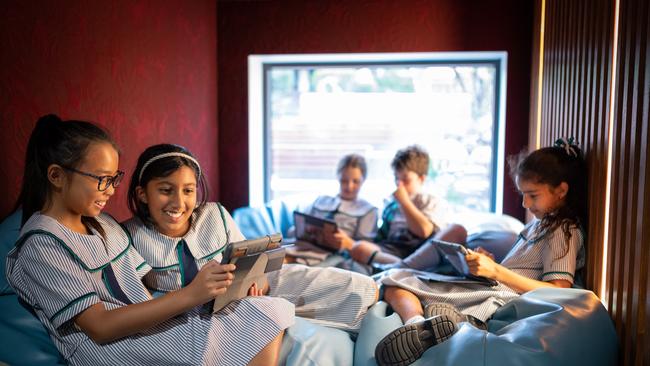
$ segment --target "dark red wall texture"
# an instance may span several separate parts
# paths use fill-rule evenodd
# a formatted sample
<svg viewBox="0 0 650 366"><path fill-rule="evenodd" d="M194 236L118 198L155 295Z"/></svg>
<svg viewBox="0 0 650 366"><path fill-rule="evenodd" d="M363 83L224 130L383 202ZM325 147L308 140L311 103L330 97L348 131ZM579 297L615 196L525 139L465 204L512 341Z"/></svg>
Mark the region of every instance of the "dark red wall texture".
<svg viewBox="0 0 650 366"><path fill-rule="evenodd" d="M198 156L212 184L213 191L218 193L217 124L216 46L217 4L210 0L197 0L33 1L3 1L0 11L0 122L0 219L8 214L18 194L24 164L23 160L28 137L38 117L48 113L55 113L66 119L92 120L108 128L122 148L120 167L130 175L139 153L149 145L162 142L172 142L185 145ZM112 199L107 210L121 219L127 217L125 184Z"/></svg>
<svg viewBox="0 0 650 366"><path fill-rule="evenodd" d="M516 0L505 1L431 0L334 0L330 1L222 1L218 3L219 139L221 201L228 207L237 207L248 203L247 158L247 55L254 54L375 52L489 51L506 50L508 54L506 154L512 154L520 151L527 143L533 9L532 2ZM511 181L506 178L504 211L523 219L523 210Z"/></svg>
<svg viewBox="0 0 650 366"><path fill-rule="evenodd" d="M131 173L138 154L148 145L161 142L175 142L189 147L200 159L208 176L213 199L220 199L230 210L248 203L247 102L247 55L252 54L343 52L380 52L498 50L509 51L508 69L506 153L510 155L525 147L527 140L533 5L527 1L413 0L226 1L204 0L183 1L179 0L42 1L5 1L0 9L0 121L1 125L0 142L0 218L8 214L18 193L27 138L37 118L45 113L57 113L66 118L94 120L108 127L122 148L121 168ZM510 180L506 179L504 211L523 219L523 212ZM123 219L127 214L124 187L112 199L108 211Z"/></svg>

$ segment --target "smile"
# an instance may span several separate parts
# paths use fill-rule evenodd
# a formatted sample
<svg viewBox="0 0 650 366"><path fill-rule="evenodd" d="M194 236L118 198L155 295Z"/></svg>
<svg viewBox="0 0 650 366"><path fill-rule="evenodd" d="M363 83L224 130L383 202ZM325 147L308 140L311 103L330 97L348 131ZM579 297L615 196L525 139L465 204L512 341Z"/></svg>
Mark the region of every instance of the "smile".
<svg viewBox="0 0 650 366"><path fill-rule="evenodd" d="M181 217L183 213L184 212L172 211L164 211L165 214L171 217L176 219Z"/></svg>

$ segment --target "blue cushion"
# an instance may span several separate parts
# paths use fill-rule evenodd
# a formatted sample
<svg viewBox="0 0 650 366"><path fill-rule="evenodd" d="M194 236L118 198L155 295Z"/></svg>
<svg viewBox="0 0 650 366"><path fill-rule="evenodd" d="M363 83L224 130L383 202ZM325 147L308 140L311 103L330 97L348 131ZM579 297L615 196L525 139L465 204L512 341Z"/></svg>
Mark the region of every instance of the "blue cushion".
<svg viewBox="0 0 650 366"><path fill-rule="evenodd" d="M374 355L375 347L383 337L395 329L403 325L402 321L397 313L393 313L389 316L386 316L388 305L385 301L379 301L369 309L362 322L355 346L354 359L354 365L366 366L376 366Z"/></svg>
<svg viewBox="0 0 650 366"><path fill-rule="evenodd" d="M247 238L254 238L278 232L275 228L272 220L266 208L258 208L246 206L236 209L233 213L233 218L243 235Z"/></svg>
<svg viewBox="0 0 650 366"><path fill-rule="evenodd" d="M0 295L9 294L13 294L14 292L7 282L5 274L6 264L6 257L9 251L13 248L16 241L17 241L20 230L22 214L22 210L19 209L4 220L0 225Z"/></svg>
<svg viewBox="0 0 650 366"><path fill-rule="evenodd" d="M17 295L4 295L0 296L0 308L3 312L0 316L0 339L2 339L2 346L0 346L0 361L12 365L64 365L65 361L59 353L50 338L46 330L37 318L20 305L17 299Z"/></svg>
<svg viewBox="0 0 650 366"><path fill-rule="evenodd" d="M500 308L489 322L489 332L480 330L466 323L461 323L459 331L447 341L426 351L413 365L428 365L432 364L449 365L525 365L529 366L586 364L591 365L614 365L617 359L617 336L609 315L596 296L590 290L542 288L524 294ZM399 318L395 318L396 314L386 317L384 304L383 309L377 306L365 317L355 348L355 365L375 365L374 352L376 345L381 338L402 324Z"/></svg>
<svg viewBox="0 0 650 366"><path fill-rule="evenodd" d="M474 249L478 247L481 247L493 254L497 263L500 263L512 248L518 238L518 233L507 231L488 230L486 231L482 231L468 236L467 241L467 247Z"/></svg>
<svg viewBox="0 0 650 366"><path fill-rule="evenodd" d="M307 320L302 318L296 317L295 324L286 330L283 340L279 359L281 364L301 366L352 365L354 354L354 343L347 332L340 330L334 329L311 323Z"/></svg>
<svg viewBox="0 0 650 366"><path fill-rule="evenodd" d="M280 232L285 238L287 235L289 230L293 225L293 210L289 209L289 208L285 202L281 200L272 200L265 205L267 211L271 219L276 232Z"/></svg>

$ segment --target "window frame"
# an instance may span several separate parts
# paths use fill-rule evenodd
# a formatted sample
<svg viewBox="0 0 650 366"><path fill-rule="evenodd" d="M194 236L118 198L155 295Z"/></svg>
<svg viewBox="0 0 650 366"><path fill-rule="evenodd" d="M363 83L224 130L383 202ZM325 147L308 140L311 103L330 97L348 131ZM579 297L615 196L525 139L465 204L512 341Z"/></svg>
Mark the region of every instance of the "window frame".
<svg viewBox="0 0 650 366"><path fill-rule="evenodd" d="M338 67L394 65L462 65L491 64L495 66L495 99L493 135L494 137L492 145L495 152L492 167L493 174L490 184L492 195L490 202L490 212L503 213L503 195L505 152L505 130L507 63L507 51L482 51L480 52L425 52L403 53L371 53L252 55L248 55L248 141L249 163L249 205L259 206L270 200L270 165L271 147L266 142L270 134L270 111L265 102L269 92L268 69L280 66L303 67Z"/></svg>

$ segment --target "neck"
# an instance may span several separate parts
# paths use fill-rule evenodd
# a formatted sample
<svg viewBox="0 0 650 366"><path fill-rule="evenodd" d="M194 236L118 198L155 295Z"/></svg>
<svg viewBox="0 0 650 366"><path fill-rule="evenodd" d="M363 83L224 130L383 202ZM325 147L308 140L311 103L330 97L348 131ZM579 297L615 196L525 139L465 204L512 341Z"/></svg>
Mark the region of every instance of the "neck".
<svg viewBox="0 0 650 366"><path fill-rule="evenodd" d="M71 230L83 234L88 234L90 233L88 229L81 220L82 216L79 214L74 213L67 209L63 205L54 202L45 205L40 214L46 215L53 218L66 227Z"/></svg>

